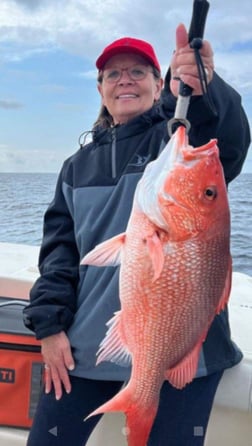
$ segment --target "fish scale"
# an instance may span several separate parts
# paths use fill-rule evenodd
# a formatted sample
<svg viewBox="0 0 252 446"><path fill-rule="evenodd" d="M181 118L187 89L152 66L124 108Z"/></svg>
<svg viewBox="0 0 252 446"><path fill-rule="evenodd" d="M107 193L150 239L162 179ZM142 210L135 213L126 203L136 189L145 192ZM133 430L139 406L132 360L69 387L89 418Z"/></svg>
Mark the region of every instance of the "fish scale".
<svg viewBox="0 0 252 446"><path fill-rule="evenodd" d="M107 333L99 349L97 363L108 360L123 366L128 365L130 358L132 365L129 383L113 398L94 411L89 416L111 411L123 411L126 415L128 446L145 446L157 411L161 386L166 379L176 388L181 389L195 378L201 348L214 317L226 306L230 292L232 264L229 250L230 232L230 217L224 176L215 139L196 149L190 146L183 127L179 127L159 157L148 165L136 189L132 210L126 232L102 243L84 257L82 263L100 266L116 266L120 258L120 296L121 310L109 321Z"/></svg>

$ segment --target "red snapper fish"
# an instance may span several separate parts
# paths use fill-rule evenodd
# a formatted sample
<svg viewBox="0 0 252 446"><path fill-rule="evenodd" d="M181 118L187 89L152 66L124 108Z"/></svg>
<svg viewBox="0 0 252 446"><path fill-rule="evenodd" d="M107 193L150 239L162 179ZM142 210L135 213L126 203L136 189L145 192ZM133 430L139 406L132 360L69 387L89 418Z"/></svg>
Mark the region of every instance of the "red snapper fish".
<svg viewBox="0 0 252 446"><path fill-rule="evenodd" d="M213 319L227 304L231 286L232 263L230 253L230 216L225 181L215 139L198 148L190 147L184 126L180 126L157 159L149 163L136 189L132 210L126 231L102 243L84 257L81 263L100 266L120 264L120 298L121 308L108 323L108 331L100 346L97 363L108 360L122 365L132 364L129 383L113 398L93 412L88 416L114 411L125 412L128 446L145 446L158 408L160 389L165 379L180 390L195 378L201 348Z"/></svg>

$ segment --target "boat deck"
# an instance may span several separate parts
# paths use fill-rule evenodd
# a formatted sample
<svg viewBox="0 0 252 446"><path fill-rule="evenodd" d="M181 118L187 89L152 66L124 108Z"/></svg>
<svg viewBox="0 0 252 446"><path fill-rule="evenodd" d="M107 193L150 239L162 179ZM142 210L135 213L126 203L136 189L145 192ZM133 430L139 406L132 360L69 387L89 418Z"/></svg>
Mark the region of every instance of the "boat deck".
<svg viewBox="0 0 252 446"><path fill-rule="evenodd" d="M252 277L234 271L229 307L231 329L233 338L243 351L245 357L240 364L233 368L225 371L217 392L208 428L205 446L252 446L252 440ZM39 248L30 246L0 243L0 296L8 296L18 298L28 298L30 287L38 276L37 261ZM127 446L124 427L124 417L121 413L106 414L99 423L89 440L87 446ZM24 430L4 427L0 427L0 446L25 446L28 432ZM56 427L51 427L51 435L57 435Z"/></svg>

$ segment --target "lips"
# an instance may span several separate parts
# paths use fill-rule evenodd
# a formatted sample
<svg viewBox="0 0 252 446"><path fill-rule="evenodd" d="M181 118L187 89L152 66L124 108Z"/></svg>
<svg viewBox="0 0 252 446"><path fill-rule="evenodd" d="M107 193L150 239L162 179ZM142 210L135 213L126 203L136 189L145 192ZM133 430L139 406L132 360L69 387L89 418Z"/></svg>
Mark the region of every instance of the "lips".
<svg viewBox="0 0 252 446"><path fill-rule="evenodd" d="M118 99L128 99L135 98L139 97L139 95L131 93L127 93L129 94L121 94L116 97Z"/></svg>

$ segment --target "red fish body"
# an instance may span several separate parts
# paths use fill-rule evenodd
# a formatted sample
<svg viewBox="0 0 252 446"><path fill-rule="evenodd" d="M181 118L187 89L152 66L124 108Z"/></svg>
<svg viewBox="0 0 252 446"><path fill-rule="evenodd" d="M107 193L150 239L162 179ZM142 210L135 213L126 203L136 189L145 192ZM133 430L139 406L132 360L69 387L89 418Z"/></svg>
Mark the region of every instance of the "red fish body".
<svg viewBox="0 0 252 446"><path fill-rule="evenodd" d="M215 139L199 149L188 145L185 129L180 126L157 160L148 165L136 189L132 211L126 232L104 242L84 257L82 263L97 265L115 265L120 263L120 294L121 310L108 322L109 330L98 351L98 363L107 360L123 365L132 363L131 376L128 385L114 397L90 415L112 411L124 411L127 419L127 437L129 446L145 446L157 411L160 389L164 380L168 380L175 387L182 388L195 377L201 347L213 319L225 306L228 300L231 284L231 259L229 250L230 228L230 217L225 182Z"/></svg>

